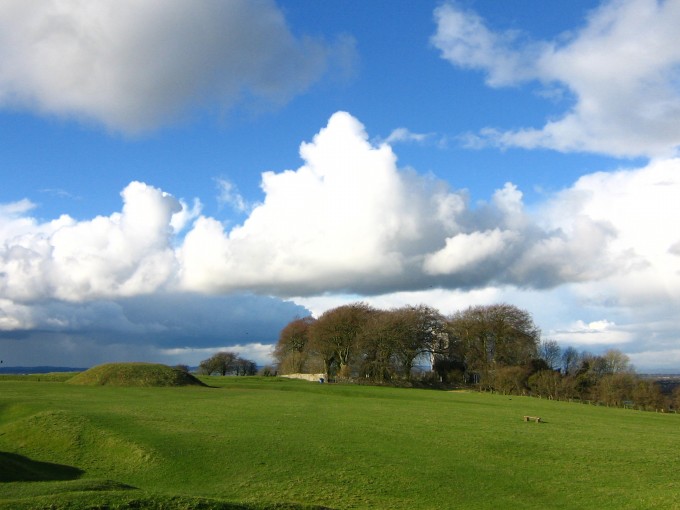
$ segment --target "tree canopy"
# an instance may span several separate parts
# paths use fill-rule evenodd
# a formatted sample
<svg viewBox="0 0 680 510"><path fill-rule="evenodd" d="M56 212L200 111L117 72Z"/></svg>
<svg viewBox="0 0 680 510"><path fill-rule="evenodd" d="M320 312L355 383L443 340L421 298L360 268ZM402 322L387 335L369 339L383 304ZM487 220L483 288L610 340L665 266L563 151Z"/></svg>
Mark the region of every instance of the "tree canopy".
<svg viewBox="0 0 680 510"><path fill-rule="evenodd" d="M659 408L663 401L658 386L635 375L628 356L613 348L600 354L581 352L570 346L564 347L554 340L541 340L541 332L528 311L506 303L472 306L446 317L428 305L406 306L383 310L358 302L328 310L317 319L310 317L296 318L282 329L274 353L280 373L326 373L329 377L394 384L411 384L415 373L421 368L421 381L428 377L431 384L471 385L479 389L512 394L533 394L550 398L574 398L599 401L608 405L628 405L632 400L643 408Z"/></svg>
<svg viewBox="0 0 680 510"><path fill-rule="evenodd" d="M281 330L278 341L273 352L273 356L277 363L280 370L284 373L302 373L307 369L308 351L309 329L317 321L312 317L308 316L303 318L297 318L290 322Z"/></svg>
<svg viewBox="0 0 680 510"><path fill-rule="evenodd" d="M351 358L355 353L359 335L368 322L375 310L365 303L360 302L342 306L332 309L322 314L317 321L310 326L309 333L309 341L310 351L316 354L322 359L326 373L332 373L334 364L338 365L338 370L346 374L349 370L349 365Z"/></svg>
<svg viewBox="0 0 680 510"><path fill-rule="evenodd" d="M381 380L399 378L410 380L415 365L419 362L446 367L456 366L468 372L487 373L496 367L524 364L537 357L540 333L528 312L507 304L472 307L447 319L437 310L427 305L405 306L388 310L378 310L360 302L329 309L316 320L312 318L295 319L283 328L274 352L282 372L298 372L315 364L328 374L339 374L345 377L354 375Z"/></svg>
<svg viewBox="0 0 680 510"><path fill-rule="evenodd" d="M199 367L199 373L206 375L210 375L217 374L223 376L230 374L241 375L254 375L257 371L257 365L253 361L242 358L236 353L229 351L220 351L209 358L200 362Z"/></svg>
<svg viewBox="0 0 680 510"><path fill-rule="evenodd" d="M463 356L463 361L468 368L486 374L497 367L523 365L538 356L538 347L540 340L540 330L535 324L530 313L515 306L503 303L492 305L470 307L464 311L456 312L449 321L449 342L457 346L456 352Z"/></svg>

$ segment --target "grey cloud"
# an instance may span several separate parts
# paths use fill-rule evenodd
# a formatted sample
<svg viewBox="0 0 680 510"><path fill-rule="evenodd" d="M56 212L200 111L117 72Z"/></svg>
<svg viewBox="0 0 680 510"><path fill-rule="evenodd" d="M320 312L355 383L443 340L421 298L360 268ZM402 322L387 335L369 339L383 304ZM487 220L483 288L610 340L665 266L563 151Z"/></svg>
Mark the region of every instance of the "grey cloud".
<svg viewBox="0 0 680 510"><path fill-rule="evenodd" d="M152 330L148 335L164 347L194 347L199 348L253 342L272 343L276 341L281 328L297 316L305 316L310 314L304 307L273 297L255 295L250 293L221 296L205 296L193 294L174 293L149 296L138 296L118 301L124 314L132 323L145 325Z"/></svg>
<svg viewBox="0 0 680 510"><path fill-rule="evenodd" d="M669 247L669 253L670 253L674 255L680 256L680 241L677 241Z"/></svg>
<svg viewBox="0 0 680 510"><path fill-rule="evenodd" d="M339 39L335 47L309 38L296 38L289 29L283 14L272 0L231 0L227 2L169 0L162 2L137 2L133 0L105 0L89 3L75 2L7 0L0 5L0 105L23 108L43 113L77 117L102 124L113 130L134 133L149 130L186 114L192 106L227 109L247 98L278 104L303 91L325 71L331 54L351 51L351 40Z"/></svg>
<svg viewBox="0 0 680 510"><path fill-rule="evenodd" d="M32 326L27 329L0 332L5 364L30 366L43 365L87 366L107 361L142 361L163 358L180 363L193 363L208 356L210 350L255 344L271 345L277 341L280 330L293 318L310 314L304 307L272 297L238 294L227 296L207 296L188 294L158 294L151 296L139 296L125 299L84 303L69 303L58 301L35 303L31 306ZM163 353L174 348L182 348L176 357ZM187 360L182 360L182 351L186 351Z"/></svg>

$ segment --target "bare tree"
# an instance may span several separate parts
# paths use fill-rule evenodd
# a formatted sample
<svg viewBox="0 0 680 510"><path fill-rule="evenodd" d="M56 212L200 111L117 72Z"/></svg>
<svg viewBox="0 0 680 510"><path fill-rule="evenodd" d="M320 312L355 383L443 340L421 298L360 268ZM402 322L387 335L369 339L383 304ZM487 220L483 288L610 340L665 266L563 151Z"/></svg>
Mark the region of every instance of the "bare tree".
<svg viewBox="0 0 680 510"><path fill-rule="evenodd" d="M602 356L604 367L604 371L609 374L624 373L631 373L635 371L630 363L630 358L625 354L619 350L615 349L608 349Z"/></svg>
<svg viewBox="0 0 680 510"><path fill-rule="evenodd" d="M540 358L544 360L550 369L552 370L556 369L561 358L562 353L559 344L554 340L545 340L540 343L539 350L539 354Z"/></svg>
<svg viewBox="0 0 680 510"><path fill-rule="evenodd" d="M570 346L564 349L562 353L561 359L562 363L562 370L565 375L573 375L579 367L580 356L578 352L575 348Z"/></svg>
<svg viewBox="0 0 680 510"><path fill-rule="evenodd" d="M256 375L257 371L257 365L254 361L239 357L235 361L235 371L236 375L245 376L249 376Z"/></svg>

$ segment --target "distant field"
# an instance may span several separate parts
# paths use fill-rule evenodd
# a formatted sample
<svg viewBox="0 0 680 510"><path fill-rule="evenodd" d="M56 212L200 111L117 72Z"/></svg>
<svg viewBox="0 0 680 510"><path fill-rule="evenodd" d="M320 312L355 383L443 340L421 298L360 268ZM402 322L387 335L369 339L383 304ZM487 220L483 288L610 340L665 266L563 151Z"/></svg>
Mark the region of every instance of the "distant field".
<svg viewBox="0 0 680 510"><path fill-rule="evenodd" d="M585 509L589 508L680 509L680 416L488 394L321 384L277 378L201 377L211 387L143 388L74 386L55 381L0 378L0 508L152 508L295 509L307 505L331 508L424 509L461 508L484 509L533 508ZM522 415L542 416L546 423L524 423Z"/></svg>

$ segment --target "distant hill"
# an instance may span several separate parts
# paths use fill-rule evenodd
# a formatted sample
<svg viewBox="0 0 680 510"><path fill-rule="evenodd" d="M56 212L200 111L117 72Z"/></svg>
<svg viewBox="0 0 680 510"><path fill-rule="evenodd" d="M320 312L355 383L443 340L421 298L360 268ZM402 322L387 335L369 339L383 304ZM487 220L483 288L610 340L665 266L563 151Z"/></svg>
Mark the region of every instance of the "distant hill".
<svg viewBox="0 0 680 510"><path fill-rule="evenodd" d="M641 378L654 381L660 388L662 393L667 395L671 395L676 388L680 387L680 374L640 374Z"/></svg>
<svg viewBox="0 0 680 510"><path fill-rule="evenodd" d="M87 370L87 368L64 367L46 366L35 366L31 367L17 366L11 367L0 366L0 374L42 374L56 372L79 372Z"/></svg>

